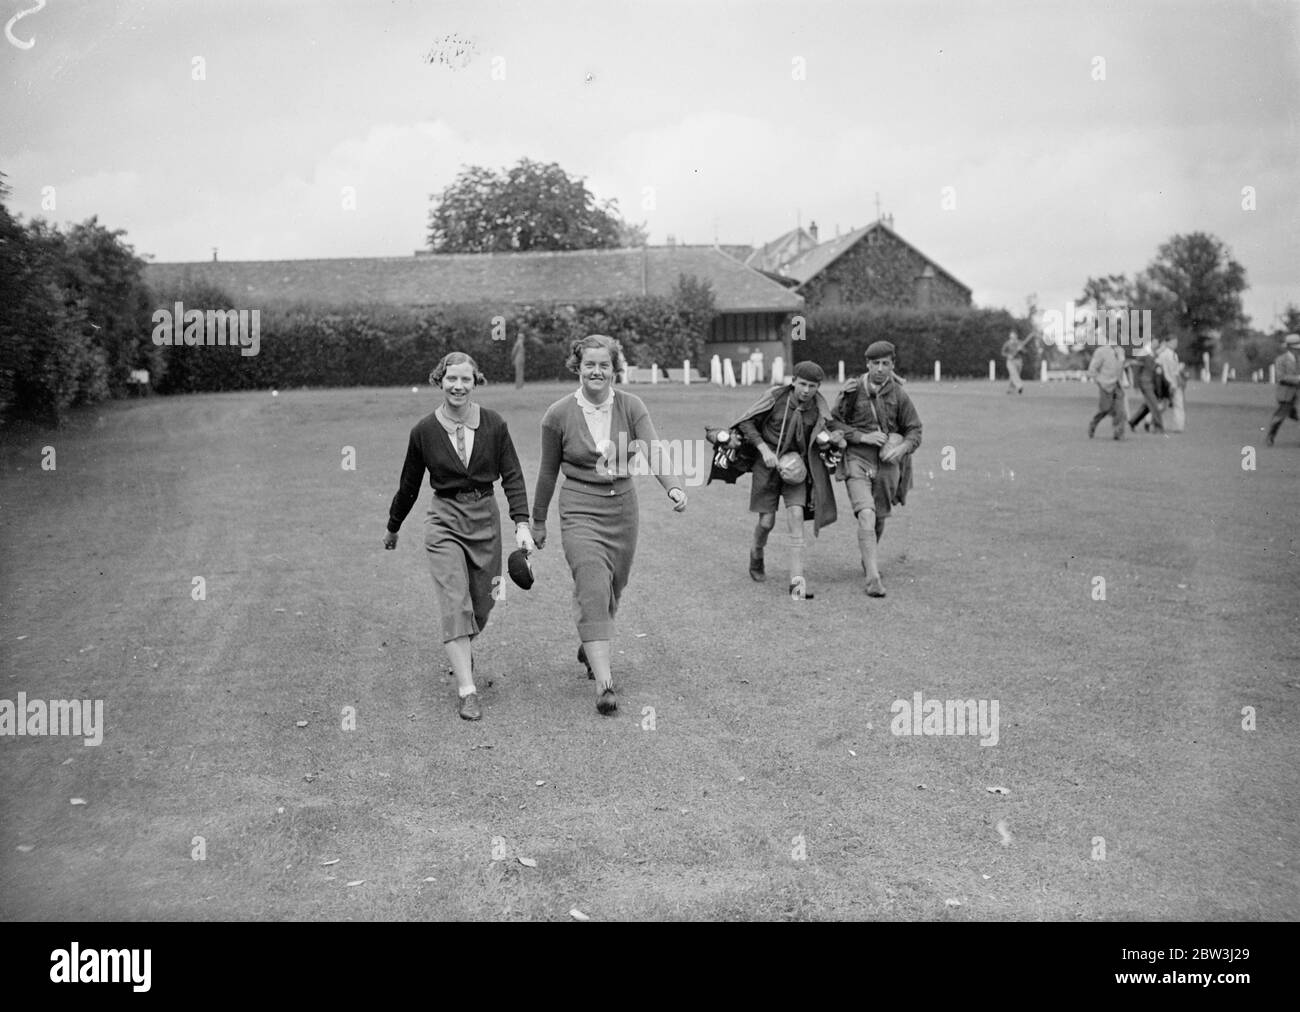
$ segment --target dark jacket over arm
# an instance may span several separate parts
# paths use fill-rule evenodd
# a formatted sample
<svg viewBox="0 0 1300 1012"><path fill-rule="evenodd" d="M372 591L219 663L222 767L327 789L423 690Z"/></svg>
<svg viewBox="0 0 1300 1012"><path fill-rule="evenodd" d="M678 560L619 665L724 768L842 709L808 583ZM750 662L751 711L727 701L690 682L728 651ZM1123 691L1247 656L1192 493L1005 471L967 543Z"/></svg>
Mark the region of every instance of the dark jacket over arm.
<svg viewBox="0 0 1300 1012"><path fill-rule="evenodd" d="M837 519L837 511L831 479L821 455L813 449L818 434L826 428L831 413L824 396L819 392L814 396L818 415L816 424L807 434L807 446L802 455L806 465L812 492L810 502L815 535ZM774 408L783 394L792 389L789 384L773 386L732 425L730 429L742 433L750 447L760 442L759 424Z"/></svg>

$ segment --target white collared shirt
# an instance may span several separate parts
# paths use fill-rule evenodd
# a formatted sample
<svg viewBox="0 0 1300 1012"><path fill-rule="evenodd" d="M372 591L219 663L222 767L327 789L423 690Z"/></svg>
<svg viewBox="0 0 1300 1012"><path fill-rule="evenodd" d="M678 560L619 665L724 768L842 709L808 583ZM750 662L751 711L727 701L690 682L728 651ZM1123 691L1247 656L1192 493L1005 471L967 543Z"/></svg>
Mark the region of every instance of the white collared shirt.
<svg viewBox="0 0 1300 1012"><path fill-rule="evenodd" d="M468 469L468 463L472 456L475 432L480 422L480 412L477 404L472 403L465 419L458 421L445 413L442 406L436 409L435 413L449 440L453 451L459 456L455 432L458 425L463 425L463 437L465 448L464 464Z"/></svg>
<svg viewBox="0 0 1300 1012"><path fill-rule="evenodd" d="M612 423L612 409L616 390L611 388L610 395L603 404L594 404L588 400L581 387L573 395L582 409L585 422L596 446L599 451L609 441Z"/></svg>

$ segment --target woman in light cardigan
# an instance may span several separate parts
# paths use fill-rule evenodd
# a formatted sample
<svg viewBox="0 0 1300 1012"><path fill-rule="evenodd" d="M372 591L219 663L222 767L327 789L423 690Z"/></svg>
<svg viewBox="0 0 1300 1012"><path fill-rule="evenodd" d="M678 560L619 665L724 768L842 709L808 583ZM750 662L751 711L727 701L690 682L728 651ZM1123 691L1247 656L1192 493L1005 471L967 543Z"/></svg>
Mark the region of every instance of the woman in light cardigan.
<svg viewBox="0 0 1300 1012"><path fill-rule="evenodd" d="M673 502L675 511L684 512L688 500L682 488L663 472L659 443L650 415L640 397L614 389L614 376L627 368L618 341L603 335L593 335L573 341L566 366L581 377L580 389L549 406L542 420L542 454L534 500L532 534L539 550L547 543L546 519L559 472L566 476L559 497L560 528L565 557L573 575L580 644L578 657L596 683L598 712L608 715L618 710L610 666L610 643L621 593L628 581L636 547L639 523L638 501L628 464L637 449L646 456L650 469Z"/></svg>

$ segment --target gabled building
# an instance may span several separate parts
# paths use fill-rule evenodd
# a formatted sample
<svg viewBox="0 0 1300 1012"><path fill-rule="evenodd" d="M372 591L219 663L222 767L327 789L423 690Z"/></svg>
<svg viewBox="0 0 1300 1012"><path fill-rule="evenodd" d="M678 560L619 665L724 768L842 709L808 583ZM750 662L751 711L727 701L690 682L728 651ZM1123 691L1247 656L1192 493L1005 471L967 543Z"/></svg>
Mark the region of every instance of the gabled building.
<svg viewBox="0 0 1300 1012"><path fill-rule="evenodd" d="M753 250L743 260L747 266L771 275L783 275L788 265L818 245L818 227L813 221L807 230L799 227Z"/></svg>
<svg viewBox="0 0 1300 1012"><path fill-rule="evenodd" d="M971 289L894 232L890 215L881 220L815 246L785 264L780 273L806 301L808 309L861 305L917 309L966 308L971 307Z"/></svg>

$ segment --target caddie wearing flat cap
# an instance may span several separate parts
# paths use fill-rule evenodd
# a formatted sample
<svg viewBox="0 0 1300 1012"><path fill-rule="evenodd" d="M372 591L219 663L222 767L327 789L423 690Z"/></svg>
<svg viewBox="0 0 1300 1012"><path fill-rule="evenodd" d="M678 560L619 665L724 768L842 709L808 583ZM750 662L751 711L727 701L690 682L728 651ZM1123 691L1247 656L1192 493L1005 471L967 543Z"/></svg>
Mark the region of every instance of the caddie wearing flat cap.
<svg viewBox="0 0 1300 1012"><path fill-rule="evenodd" d="M809 511L814 522L814 535L837 518L833 490L825 461L817 450L819 437L842 445L841 439L826 432L831 410L818 390L825 374L817 364L806 360L795 365L792 382L771 387L731 428L738 431L748 445L757 451L758 458L753 461L750 512L759 514L749 557L749 574L757 582L766 580L765 547L781 501L785 502L790 540L790 596L796 600L810 599L803 570L803 526Z"/></svg>
<svg viewBox="0 0 1300 1012"><path fill-rule="evenodd" d="M891 343L878 340L866 349L867 373L847 382L831 411L830 429L842 434L847 444L843 474L858 527L857 535L868 596L884 598L885 592L878 566L878 545L893 504L903 504L911 484L911 455L921 444L922 424L910 397L903 391L893 371L895 350Z"/></svg>
<svg viewBox="0 0 1300 1012"><path fill-rule="evenodd" d="M1267 437L1267 442L1271 447L1282 424L1288 417L1294 420L1300 421L1300 417L1297 413L1297 398L1300 391L1300 334L1290 333L1284 337L1284 350L1274 361L1275 371L1277 409L1270 420Z"/></svg>

